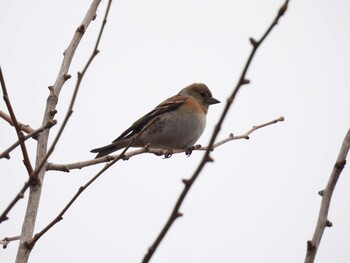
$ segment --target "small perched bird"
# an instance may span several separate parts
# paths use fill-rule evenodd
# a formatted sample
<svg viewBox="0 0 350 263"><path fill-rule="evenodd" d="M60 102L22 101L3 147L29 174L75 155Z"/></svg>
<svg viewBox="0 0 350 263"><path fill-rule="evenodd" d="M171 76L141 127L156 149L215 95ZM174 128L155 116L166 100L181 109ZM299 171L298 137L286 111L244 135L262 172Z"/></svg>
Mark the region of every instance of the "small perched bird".
<svg viewBox="0 0 350 263"><path fill-rule="evenodd" d="M160 104L154 109L135 122L116 139L111 144L91 150L92 153L98 153L95 158L102 157L120 149L125 148L131 141L134 135L138 133L148 124L157 117L159 119L149 127L132 143L131 147L142 147L149 143L149 148L159 148L169 150L189 150L196 142L204 131L206 123L206 116L209 106L213 104L220 103L220 101L212 97L211 92L205 84L199 83L194 83L184 88L175 96L169 98Z"/></svg>

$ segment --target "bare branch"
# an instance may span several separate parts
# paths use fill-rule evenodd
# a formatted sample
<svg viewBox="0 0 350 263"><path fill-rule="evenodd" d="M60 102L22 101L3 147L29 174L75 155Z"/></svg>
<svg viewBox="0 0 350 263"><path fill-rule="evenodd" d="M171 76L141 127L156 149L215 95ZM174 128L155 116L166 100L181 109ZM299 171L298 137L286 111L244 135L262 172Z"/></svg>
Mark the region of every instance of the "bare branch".
<svg viewBox="0 0 350 263"><path fill-rule="evenodd" d="M6 249L8 245L11 241L15 241L20 239L20 236L15 236L13 237L6 237L0 240L0 245L4 246L3 247L3 249Z"/></svg>
<svg viewBox="0 0 350 263"><path fill-rule="evenodd" d="M120 154L116 155L110 155L104 156L100 158L84 161L67 164L59 164L49 163L47 166L47 170L54 170L58 171L69 172L74 169L80 169L101 163L108 162L116 158L119 158ZM224 144L233 140L245 139L249 139L249 135L255 131L261 128L274 124L278 122L284 121L284 117L279 117L279 118L263 124L257 126L253 126L250 130L243 134L235 136L231 134L226 138L214 144L212 147L213 150L218 147ZM158 149L150 148L146 146L142 148L125 153L123 159L126 160L130 159L131 157L145 153L151 153L160 156L167 154L168 150L162 149ZM193 151L204 151L208 149L208 146L195 145ZM174 150L171 154L177 154L184 153L186 150Z"/></svg>
<svg viewBox="0 0 350 263"><path fill-rule="evenodd" d="M65 128L68 121L73 112L73 108L78 92L80 85L87 70L91 63L95 57L99 52L98 50L98 46L100 42L101 37L107 21L107 17L109 12L110 6L112 1L110 0L108 3L105 15L102 24L96 43L93 51L84 68L82 72L78 72L77 77L77 81L69 107L63 122L52 144L44 157L33 173L33 177L36 177L40 171L46 163L49 157L52 153L53 152L58 141L62 133Z"/></svg>
<svg viewBox="0 0 350 263"><path fill-rule="evenodd" d="M24 194L31 185L33 185L34 178L33 177L29 177L29 178L25 184L24 185L19 192L7 207L0 216L0 223L2 223L4 221L8 220L8 216L7 215L15 205L18 201L24 197Z"/></svg>
<svg viewBox="0 0 350 263"><path fill-rule="evenodd" d="M249 135L255 131L262 128L270 125L275 124L278 122L284 121L284 117L282 115L281 117L266 123L260 125L254 126L248 131L244 134L236 136L235 136L232 134L230 134L228 138L225 139L213 144L212 149L212 150L228 142L233 140L244 139L249 139ZM202 147L198 150L207 150L210 148L206 147Z"/></svg>
<svg viewBox="0 0 350 263"><path fill-rule="evenodd" d="M50 229L56 224L62 220L65 213L71 206L84 190L85 190L108 169L113 165L120 160L124 158L124 155L126 152L138 137L143 133L150 127L156 123L159 119L159 117L157 117L154 119L142 129L139 133L134 136L127 146L119 156L111 161L111 162L106 164L98 173L83 186L80 187L77 192L64 208L56 217L56 218L41 231L35 235L32 239L27 242L26 243L27 248L32 249L36 242Z"/></svg>
<svg viewBox="0 0 350 263"><path fill-rule="evenodd" d="M27 190L34 182L35 178L31 175L20 191L11 202L8 206L3 212L0 216L0 223L9 219L7 215L17 202L24 197L24 194ZM27 140L29 138L38 134L46 129L51 127L57 123L53 120L48 123L37 130L34 131L26 136L23 137L20 139L14 144L9 148L2 153L0 154L0 158L1 158L5 157L10 155L7 154L15 148L15 147L19 145L21 139L23 140Z"/></svg>
<svg viewBox="0 0 350 263"><path fill-rule="evenodd" d="M13 109L8 95L6 86L1 67L0 65L0 81L2 89L3 94L3 98L7 107L13 123L19 140L23 157L23 162L27 170L29 176L32 174L33 170L28 154L26 146L22 137L24 136L19 126Z"/></svg>
<svg viewBox="0 0 350 263"><path fill-rule="evenodd" d="M37 135L46 129L50 128L56 124L57 122L54 120L52 120L38 129L33 131L27 135L19 139L12 145L10 147L0 154L0 160L1 158L5 158L9 159L10 158L9 153L13 150L19 145L20 145L21 141L26 141L27 139L37 137Z"/></svg>
<svg viewBox="0 0 350 263"><path fill-rule="evenodd" d="M346 163L346 158L349 151L350 145L350 128L345 137L337 159L325 189L318 193L322 196L322 200L318 218L316 228L312 240L307 241L307 251L305 261L305 263L313 263L315 259L324 231L326 227L331 227L332 223L328 219L328 214L330 206L331 199L336 185L342 171Z"/></svg>
<svg viewBox="0 0 350 263"><path fill-rule="evenodd" d="M286 0L284 4L280 8L277 15L267 30L264 34L259 41L257 41L251 38L250 41L252 45L252 50L244 67L243 71L237 84L231 95L227 100L227 102L222 114L217 124L216 125L209 144L207 149L199 165L194 173L190 179L183 180L185 186L177 201L169 218L163 228L154 242L149 248L147 252L142 261L144 263L149 261L156 250L158 246L163 239L170 228L176 219L182 215L179 210L185 198L191 187L202 170L207 162L211 162L214 160L210 157L210 153L213 146L216 138L221 128L221 126L227 114L229 109L242 85L249 84L249 80L246 79L246 75L247 71L256 52L258 48L261 44L266 38L271 31L277 24L279 20L284 14L287 9L288 4L289 0Z"/></svg>
<svg viewBox="0 0 350 263"><path fill-rule="evenodd" d="M35 130L32 128L28 125L22 123L18 121L17 120L18 127L19 125L20 130L28 134L33 132ZM7 122L12 126L14 126L14 124L11 118L11 116L0 110L0 118L4 119ZM34 136L33 139L37 140L37 136Z"/></svg>
<svg viewBox="0 0 350 263"><path fill-rule="evenodd" d="M31 251L28 247L24 245L33 235L34 228L41 195L42 185L46 169L38 169L39 166L42 166L43 160L46 158L49 132L48 128L39 134L36 158L36 164L37 182L41 182L30 187L30 192L25 217L22 228L21 238L16 260L17 263L23 263L27 262ZM102 0L93 0L81 24L76 31L68 47L65 51L63 60L56 80L54 85L50 87L50 94L47 100L43 121L43 125L53 120L56 111L56 107L61 89L68 78L68 72L75 52L83 36L91 21L95 19L97 9L101 1Z"/></svg>

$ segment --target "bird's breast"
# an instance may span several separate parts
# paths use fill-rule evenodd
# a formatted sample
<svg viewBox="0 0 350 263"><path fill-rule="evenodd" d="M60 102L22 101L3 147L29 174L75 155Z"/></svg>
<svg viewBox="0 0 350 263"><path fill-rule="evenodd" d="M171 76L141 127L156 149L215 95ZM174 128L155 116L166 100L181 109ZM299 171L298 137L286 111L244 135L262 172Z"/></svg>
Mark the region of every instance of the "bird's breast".
<svg viewBox="0 0 350 263"><path fill-rule="evenodd" d="M205 128L206 122L206 117L204 113L199 111L197 112L189 111L184 108L181 108L174 111L165 113L166 114L161 115L159 121L150 128L148 132L147 131L142 135L142 140L145 144L150 143L152 147L158 148L173 149L186 149L194 145L197 141L203 132Z"/></svg>

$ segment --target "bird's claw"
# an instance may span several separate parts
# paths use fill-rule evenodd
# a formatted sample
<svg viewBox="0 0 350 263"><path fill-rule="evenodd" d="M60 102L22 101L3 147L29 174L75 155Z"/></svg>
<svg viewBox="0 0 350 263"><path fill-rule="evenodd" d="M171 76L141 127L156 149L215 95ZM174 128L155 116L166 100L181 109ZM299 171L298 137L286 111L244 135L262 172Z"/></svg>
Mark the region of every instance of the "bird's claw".
<svg viewBox="0 0 350 263"><path fill-rule="evenodd" d="M195 148L195 146L191 146L193 147L188 147L185 152L185 153L188 158L192 153Z"/></svg>
<svg viewBox="0 0 350 263"><path fill-rule="evenodd" d="M169 158L173 155L173 151L171 150L166 150L164 154L164 159L168 159Z"/></svg>

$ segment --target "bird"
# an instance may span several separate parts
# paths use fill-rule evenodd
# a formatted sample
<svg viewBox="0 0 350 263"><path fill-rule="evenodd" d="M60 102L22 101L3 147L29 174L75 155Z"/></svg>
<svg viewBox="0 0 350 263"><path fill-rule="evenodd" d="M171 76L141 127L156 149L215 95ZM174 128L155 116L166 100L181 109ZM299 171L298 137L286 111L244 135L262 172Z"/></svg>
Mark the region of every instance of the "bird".
<svg viewBox="0 0 350 263"><path fill-rule="evenodd" d="M134 137L148 125L149 125L132 143L130 147L143 147L147 145L152 148L169 150L171 152L174 150L184 150L189 156L192 151L194 145L202 134L206 125L206 115L210 105L220 103L220 101L214 98L208 87L202 83L194 83L181 90L178 94L167 99L154 108L154 109L136 121L117 138L111 143L105 146L90 150L93 153L97 153L96 158L102 157L120 149L127 147Z"/></svg>

